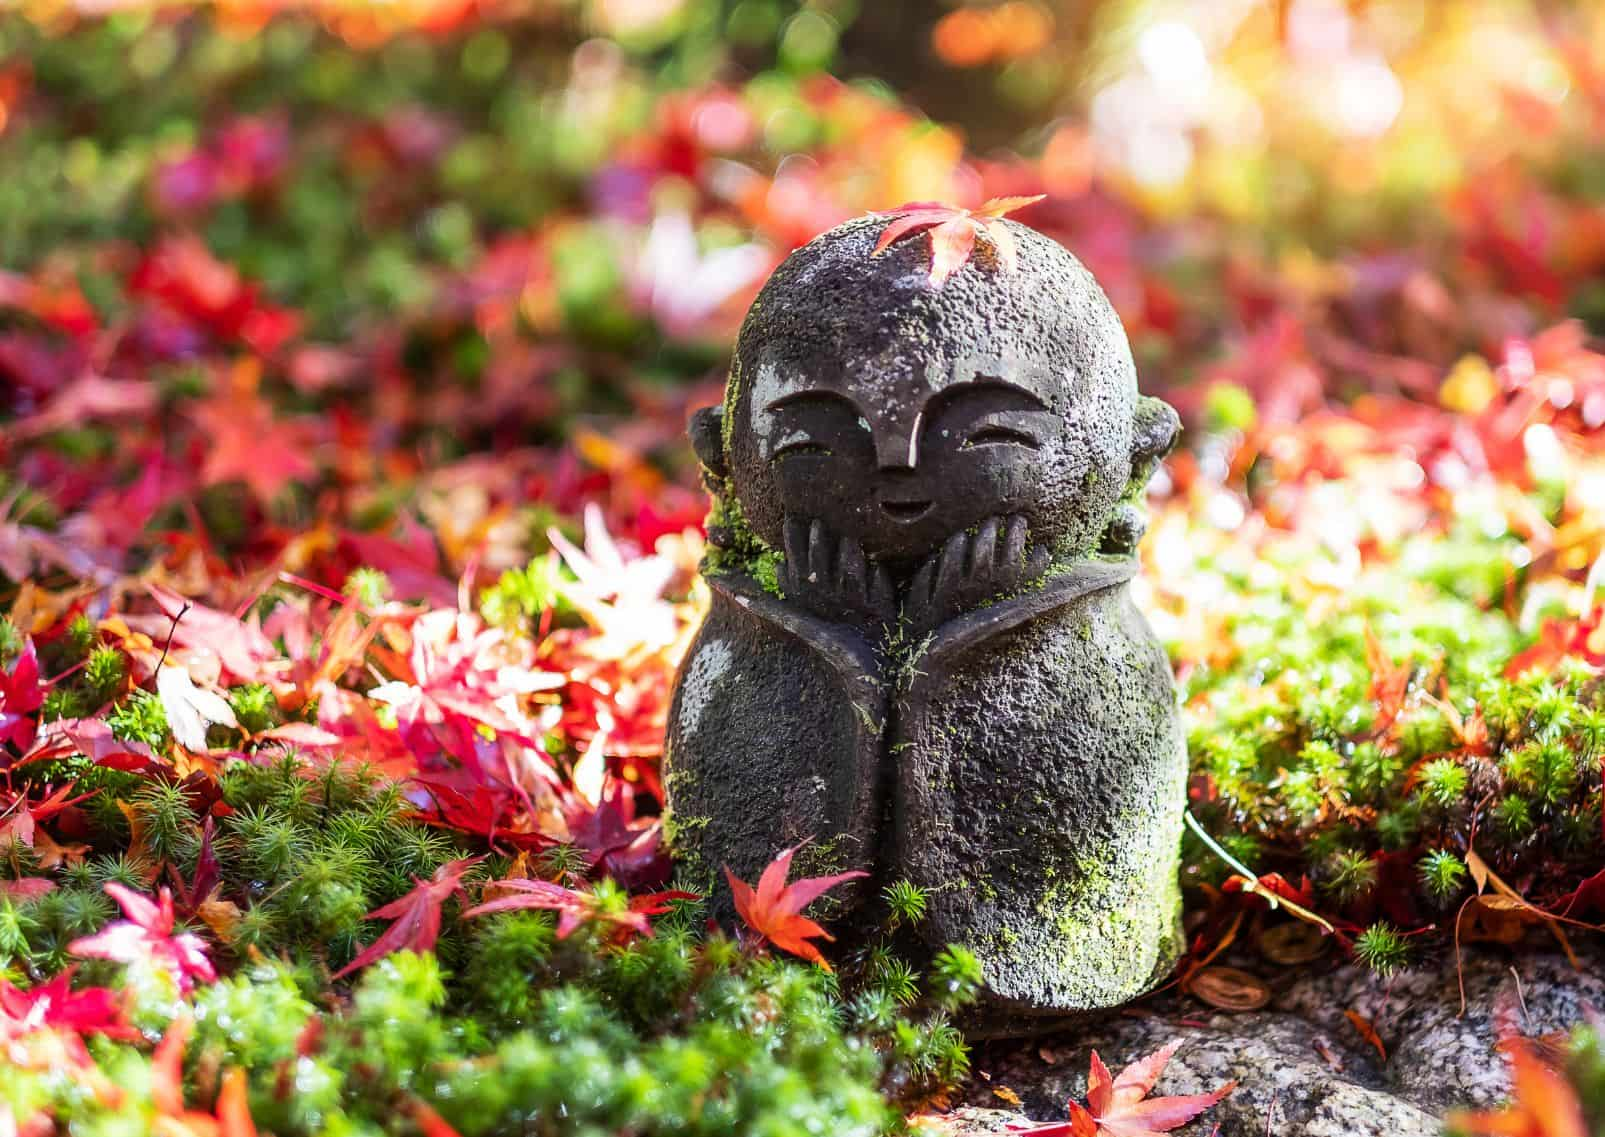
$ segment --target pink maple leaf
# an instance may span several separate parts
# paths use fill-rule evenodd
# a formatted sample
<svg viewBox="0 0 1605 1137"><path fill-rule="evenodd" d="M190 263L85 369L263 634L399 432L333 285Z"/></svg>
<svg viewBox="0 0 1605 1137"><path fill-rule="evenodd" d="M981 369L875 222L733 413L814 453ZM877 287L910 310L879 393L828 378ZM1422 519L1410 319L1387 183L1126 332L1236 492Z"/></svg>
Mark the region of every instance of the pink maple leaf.
<svg viewBox="0 0 1605 1137"><path fill-rule="evenodd" d="M191 933L174 934L176 919L171 889L162 887L158 899L153 900L116 882L107 882L103 888L121 905L125 919L108 925L95 935L75 940L68 945L69 952L82 957L105 959L126 964L149 963L173 976L181 991L188 994L197 979L211 983L218 978L200 937Z"/></svg>
<svg viewBox="0 0 1605 1137"><path fill-rule="evenodd" d="M33 642L31 638L25 640L24 646L9 674L0 668L0 744L10 741L21 751L27 751L32 744L37 728L37 714L44 701L45 691L40 682L40 670Z"/></svg>
<svg viewBox="0 0 1605 1137"><path fill-rule="evenodd" d="M173 645L196 654L215 656L227 672L244 682L269 681L273 676L266 664L280 659L280 653L253 618L249 620L190 600L159 584L151 583L147 588L162 610L162 618L144 618L138 625L160 645L170 634Z"/></svg>
<svg viewBox="0 0 1605 1137"><path fill-rule="evenodd" d="M415 878L416 887L400 898L368 913L365 918L392 920L392 925L345 966L333 975L337 979L399 950L426 952L432 950L439 936L442 906L449 897L464 890L461 879L468 870L485 859L482 855L452 861L439 867L428 882Z"/></svg>
<svg viewBox="0 0 1605 1137"><path fill-rule="evenodd" d="M1017 249L1013 235L1000 221L1006 214L1041 200L1045 195L993 198L974 210L962 209L931 202L909 203L887 213L893 220L881 234L870 255L878 255L903 238L929 230L931 243L930 284L939 288L950 275L964 265L972 254L977 236L984 233L990 242L1002 269L1011 273L1017 270Z"/></svg>
<svg viewBox="0 0 1605 1137"><path fill-rule="evenodd" d="M614 925L618 938L625 941L637 934L651 936L652 930L649 917L667 912L672 901L701 899L696 893L673 890L632 897L626 910L612 910L595 893L571 890L549 881L514 878L496 882L494 887L513 893L476 906L463 914L467 918L516 909L552 910L560 913L556 935L564 939L584 923L599 922Z"/></svg>

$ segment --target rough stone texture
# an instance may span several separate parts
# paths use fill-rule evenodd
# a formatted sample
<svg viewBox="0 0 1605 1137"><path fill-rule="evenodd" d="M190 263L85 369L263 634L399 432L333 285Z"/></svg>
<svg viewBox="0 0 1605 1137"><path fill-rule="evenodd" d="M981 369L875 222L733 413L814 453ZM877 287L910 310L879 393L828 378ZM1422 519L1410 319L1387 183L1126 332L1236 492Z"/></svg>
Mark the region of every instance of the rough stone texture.
<svg viewBox="0 0 1605 1137"><path fill-rule="evenodd" d="M1463 966L1467 1008L1463 1016L1454 961L1404 972L1389 983L1351 966L1312 965L1271 979L1276 995L1265 1010L1240 1014L1215 1013L1190 998L1168 995L1146 1001L1140 1008L1105 1015L1064 1033L1027 1043L996 1044L978 1053L969 1106L953 1115L960 1135L1000 1132L1007 1124L1064 1119L1066 1098L1084 1094L1089 1052L1095 1048L1113 1071L1179 1037L1186 1041L1154 1091L1158 1094L1198 1094L1235 1077L1240 1088L1201 1119L1178 1133L1206 1137L1219 1122L1221 1137L1424 1137L1441 1132L1440 1118L1450 1109L1495 1107L1510 1091L1505 1065L1497 1049L1496 1019L1502 1015L1531 1037L1567 1030L1582 1018L1584 1006L1605 1006L1605 982L1599 977L1605 950L1584 951L1581 971L1562 955L1529 948L1527 953L1468 952ZM1390 1054L1385 1062L1343 1014L1351 1009L1372 1021ZM1000 1110L999 1087L1020 1098L1020 1110Z"/></svg>
<svg viewBox="0 0 1605 1137"><path fill-rule="evenodd" d="M1123 587L1135 571L1141 488L1178 429L1173 410L1139 394L1128 344L1115 313L1089 273L1058 244L1012 222L1018 271L1005 271L989 235L939 289L929 282L930 238L918 234L872 254L884 216L841 225L791 255L764 287L743 325L723 407L700 415L691 433L718 504L706 571L715 599L682 668L670 714L665 765L671 842L726 916L731 902L714 873L722 863L750 881L783 846L808 839L796 863L801 875L865 868L872 876L834 899L838 933L873 925L874 913L853 911L900 877L929 892L918 952L960 942L978 954L989 994L972 1027L1015 1030L1032 1016L1110 1007L1145 991L1168 972L1181 947L1176 877L1187 762L1168 661Z"/></svg>

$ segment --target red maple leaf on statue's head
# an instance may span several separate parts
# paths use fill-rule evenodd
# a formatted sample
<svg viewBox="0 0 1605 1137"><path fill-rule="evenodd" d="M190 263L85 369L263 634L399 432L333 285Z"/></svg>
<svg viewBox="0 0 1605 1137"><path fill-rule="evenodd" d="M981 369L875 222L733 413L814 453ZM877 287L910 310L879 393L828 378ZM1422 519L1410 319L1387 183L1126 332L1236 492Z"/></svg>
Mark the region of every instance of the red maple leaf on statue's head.
<svg viewBox="0 0 1605 1137"><path fill-rule="evenodd" d="M1068 1104L1069 1118L1066 1122L1027 1126L1012 1125L1009 1131L1034 1137L1158 1137L1182 1126L1220 1101L1236 1088L1236 1081L1228 1082L1211 1092L1197 1095L1146 1098L1171 1058L1183 1043L1177 1040L1126 1067L1119 1076L1113 1078L1095 1050L1091 1053L1086 1106L1072 1099Z"/></svg>
<svg viewBox="0 0 1605 1137"><path fill-rule="evenodd" d="M462 878L467 871L485 859L482 855L452 861L440 866L428 881L418 880L415 888L400 898L368 913L365 918L394 920L389 928L332 977L337 979L395 951L406 950L425 952L432 950L439 936L442 905L452 894L463 891Z"/></svg>
<svg viewBox="0 0 1605 1137"><path fill-rule="evenodd" d="M991 244L1001 268L1007 272L1017 271L1017 249L1013 236L1000 221L1006 214L1042 200L1045 195L993 198L973 211L929 202L909 203L886 213L893 220L881 234L871 255L878 255L897 242L911 235L929 231L931 246L930 284L939 288L950 275L964 265L972 254L977 236L984 233Z"/></svg>
<svg viewBox="0 0 1605 1137"><path fill-rule="evenodd" d="M830 970L829 965L811 940L821 938L830 941L834 939L816 922L801 915L801 910L828 890L846 881L867 876L862 870L828 876L802 879L786 885L791 861L799 846L782 851L764 870L756 890L736 877L726 865L724 871L733 893L737 910L743 921L763 938L777 947Z"/></svg>

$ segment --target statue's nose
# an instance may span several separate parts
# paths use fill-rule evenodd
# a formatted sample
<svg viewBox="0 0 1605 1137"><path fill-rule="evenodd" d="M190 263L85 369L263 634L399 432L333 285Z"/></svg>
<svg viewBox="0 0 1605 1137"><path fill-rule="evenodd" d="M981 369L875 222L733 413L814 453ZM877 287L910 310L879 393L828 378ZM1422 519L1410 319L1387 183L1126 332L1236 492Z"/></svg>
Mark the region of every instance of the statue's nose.
<svg viewBox="0 0 1605 1137"><path fill-rule="evenodd" d="M913 471L919 463L917 420L912 430L889 430L876 433L875 439L877 466L883 471Z"/></svg>

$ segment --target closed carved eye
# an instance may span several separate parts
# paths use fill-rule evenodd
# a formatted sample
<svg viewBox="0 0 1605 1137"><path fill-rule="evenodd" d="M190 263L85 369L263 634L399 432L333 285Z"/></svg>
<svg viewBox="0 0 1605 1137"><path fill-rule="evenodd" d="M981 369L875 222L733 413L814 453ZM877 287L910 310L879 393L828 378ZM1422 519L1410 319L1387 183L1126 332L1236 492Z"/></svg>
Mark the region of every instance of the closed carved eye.
<svg viewBox="0 0 1605 1137"><path fill-rule="evenodd" d="M785 458L804 455L824 457L829 456L833 453L829 447L810 439L797 439L786 443L777 448L770 460L779 461Z"/></svg>
<svg viewBox="0 0 1605 1137"><path fill-rule="evenodd" d="M1003 425L994 424L984 426L969 435L961 448L965 449L1006 444L1019 445L1034 449L1038 448L1038 441L1032 434Z"/></svg>

